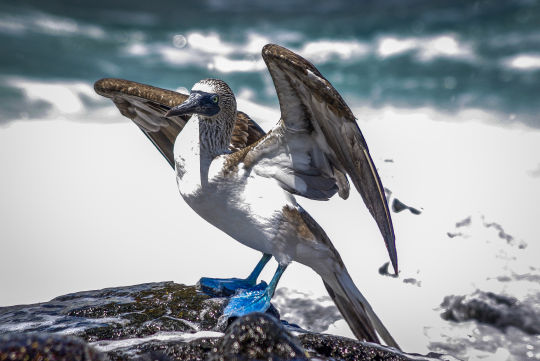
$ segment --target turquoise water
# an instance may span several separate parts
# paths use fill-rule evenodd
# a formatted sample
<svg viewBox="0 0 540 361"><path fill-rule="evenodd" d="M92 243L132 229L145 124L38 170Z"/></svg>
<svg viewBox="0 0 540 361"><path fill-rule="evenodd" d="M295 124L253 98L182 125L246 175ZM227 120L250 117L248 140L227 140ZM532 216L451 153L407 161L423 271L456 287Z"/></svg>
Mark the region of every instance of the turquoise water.
<svg viewBox="0 0 540 361"><path fill-rule="evenodd" d="M0 3L0 120L4 123L17 119L42 117L54 104L39 95L29 95L28 88L36 84L91 84L101 77L119 77L173 89L181 87L189 88L200 78L217 77L226 80L238 94L257 103L278 106L273 88L260 54L261 46L270 41L291 48L311 60L353 106L413 108L426 107L450 113L465 109L481 109L495 114L498 121L505 123L521 122L539 128L540 92L540 1L439 1L411 0L357 1L294 1L277 0L262 2L247 1L112 1L96 0L90 1L4 1ZM105 106L105 102L87 92L75 92L74 96L88 109Z"/></svg>

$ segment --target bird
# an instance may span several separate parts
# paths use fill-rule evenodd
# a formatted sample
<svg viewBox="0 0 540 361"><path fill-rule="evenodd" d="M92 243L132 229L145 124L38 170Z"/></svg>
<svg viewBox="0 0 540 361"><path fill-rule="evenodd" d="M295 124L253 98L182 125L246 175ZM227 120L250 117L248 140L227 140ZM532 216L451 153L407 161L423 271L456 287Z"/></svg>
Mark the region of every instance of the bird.
<svg viewBox="0 0 540 361"><path fill-rule="evenodd" d="M293 260L312 268L321 278L331 298L358 339L400 348L353 281L340 255L323 229L296 200L297 196L315 200L327 200L336 194L345 200L349 196L351 180L377 224L384 240L394 271L398 275L398 265L393 226L383 186L365 140L352 112L338 92L313 64L291 50L275 44L266 44L261 51L278 95L281 116L276 125L267 133L247 114L237 109L235 94L224 80L210 78L196 82L188 95L127 80L110 78L99 79L94 85L96 93L111 99L123 115L133 120L174 169L179 192L190 207L207 221L241 243L262 253L262 258L248 277L225 279L201 278L199 284L203 290L234 294L224 312L230 316L239 316L250 312L267 310L281 275ZM262 270L273 256L279 265L269 284L256 282Z"/></svg>

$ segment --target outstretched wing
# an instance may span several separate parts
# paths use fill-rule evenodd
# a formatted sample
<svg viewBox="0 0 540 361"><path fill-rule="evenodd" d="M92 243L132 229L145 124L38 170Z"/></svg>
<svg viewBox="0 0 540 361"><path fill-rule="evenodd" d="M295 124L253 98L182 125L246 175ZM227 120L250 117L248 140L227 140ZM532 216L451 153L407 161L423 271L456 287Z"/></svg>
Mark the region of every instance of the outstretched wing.
<svg viewBox="0 0 540 361"><path fill-rule="evenodd" d="M277 126L262 140L246 153L243 159L245 166L251 166L257 174L276 178L284 188L293 193L315 199L327 199L338 191L342 198L347 198L349 187L345 174L349 176L378 225L386 244L394 270L397 274L397 256L392 222L383 187L363 136L356 122L354 115L338 93L311 63L289 50L274 44L267 44L261 52L270 72L278 95L281 112L281 119Z"/></svg>
<svg viewBox="0 0 540 361"><path fill-rule="evenodd" d="M175 116L167 118L163 116L169 109L185 101L188 95L123 79L105 78L97 81L94 85L95 92L112 100L123 115L132 120L151 141L167 160L174 169L173 147L177 136L189 119L189 116ZM266 134L246 113L238 112L230 146L231 150L239 150L253 143Z"/></svg>

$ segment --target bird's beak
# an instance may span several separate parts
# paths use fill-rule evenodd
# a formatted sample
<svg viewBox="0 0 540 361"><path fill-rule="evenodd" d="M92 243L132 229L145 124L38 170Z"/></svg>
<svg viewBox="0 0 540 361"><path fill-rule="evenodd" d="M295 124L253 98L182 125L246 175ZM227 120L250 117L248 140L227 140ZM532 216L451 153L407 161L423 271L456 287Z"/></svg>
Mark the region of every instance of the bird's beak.
<svg viewBox="0 0 540 361"><path fill-rule="evenodd" d="M198 93L191 93L187 99L182 103L170 109L165 115L165 117L184 115L196 114L201 113L202 109L201 104L201 95Z"/></svg>

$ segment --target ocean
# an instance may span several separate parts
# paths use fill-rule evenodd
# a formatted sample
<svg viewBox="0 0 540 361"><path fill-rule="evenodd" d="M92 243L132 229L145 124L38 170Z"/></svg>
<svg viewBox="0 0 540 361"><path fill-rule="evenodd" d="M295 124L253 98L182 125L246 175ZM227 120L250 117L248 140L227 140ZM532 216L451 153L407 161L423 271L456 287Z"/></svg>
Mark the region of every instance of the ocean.
<svg viewBox="0 0 540 361"><path fill-rule="evenodd" d="M173 172L140 131L107 100L95 94L92 83L103 77L117 77L184 92L201 78L223 78L235 92L240 107L267 130L279 119L279 107L273 85L260 54L263 44L278 43L309 59L340 93L356 115L392 204L397 200L421 212L392 211L401 273L398 279L380 274L379 269L388 259L379 231L355 191L347 202L338 199L322 202L300 200L327 232L341 254L352 277L401 346L408 352L442 352L464 360L540 360L540 334L507 319L517 314L524 325L540 320L540 282L538 218L540 203L540 1L428 1L424 0L334 1L134 1L0 1L0 241L0 306L46 301L64 293L172 279L180 283L193 284L202 276L226 277L247 274L260 255L234 241L195 216L178 195ZM320 278L304 266L292 264L282 278L276 303L287 320L322 331L353 336L343 320L336 321ZM493 305L504 321L466 319L466 311L448 317L449 296L466 296L465 300L516 300ZM329 312L319 317L291 306L306 297ZM275 263L262 276L268 281Z"/></svg>
<svg viewBox="0 0 540 361"><path fill-rule="evenodd" d="M16 119L42 116L51 106L48 101L28 95L27 86L36 82L84 83L89 84L102 77L120 77L167 88L188 88L202 77L224 78L238 93L251 98L258 103L277 106L274 91L260 56L261 47L270 41L287 47L310 59L353 106L383 107L388 104L405 108L431 107L453 114L462 109L484 109L498 114L499 121L506 123L520 122L533 127L540 127L538 95L540 91L540 3L533 0L509 1L433 1L422 0L344 1L294 1L280 0L257 2L245 0L227 1L113 1L95 0L90 3L86 1L2 1L0 7L0 75L1 123ZM85 107L94 105L90 97L79 92L78 96Z"/></svg>

